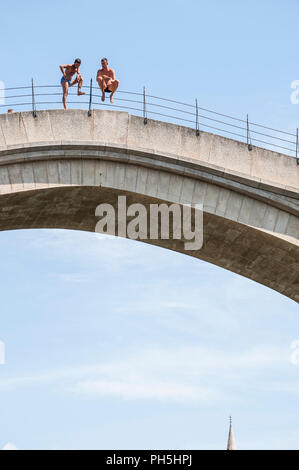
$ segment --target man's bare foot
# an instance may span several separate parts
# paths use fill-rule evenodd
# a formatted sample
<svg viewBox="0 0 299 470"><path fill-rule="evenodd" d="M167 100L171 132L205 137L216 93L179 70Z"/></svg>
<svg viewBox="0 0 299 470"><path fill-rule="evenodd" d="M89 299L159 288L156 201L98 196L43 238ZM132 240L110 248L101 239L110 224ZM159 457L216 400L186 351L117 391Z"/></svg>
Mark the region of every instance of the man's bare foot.
<svg viewBox="0 0 299 470"><path fill-rule="evenodd" d="M113 102L113 94L110 95L110 101L112 105Z"/></svg>
<svg viewBox="0 0 299 470"><path fill-rule="evenodd" d="M86 93L79 90L78 91L78 96L85 95Z"/></svg>
<svg viewBox="0 0 299 470"><path fill-rule="evenodd" d="M105 92L102 93L102 98L101 99L103 103L105 100Z"/></svg>

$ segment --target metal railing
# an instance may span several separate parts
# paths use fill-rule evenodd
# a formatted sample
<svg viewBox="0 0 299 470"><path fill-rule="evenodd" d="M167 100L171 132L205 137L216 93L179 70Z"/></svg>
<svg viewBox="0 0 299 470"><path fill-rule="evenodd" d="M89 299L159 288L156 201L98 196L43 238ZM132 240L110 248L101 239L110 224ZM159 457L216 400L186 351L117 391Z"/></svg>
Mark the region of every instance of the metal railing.
<svg viewBox="0 0 299 470"><path fill-rule="evenodd" d="M257 146L285 153L296 158L297 164L299 164L299 148L298 129L293 133L250 122L247 114L246 119L241 119L205 108L199 106L197 98L192 104L147 94L144 87L142 93L117 90L113 104L101 101L101 92L98 86L94 87L91 80L89 86L83 86L86 95L80 97L80 101L75 100L76 93L70 87L68 98L68 106L78 105L82 108L88 107L88 116L91 116L93 108L111 108L129 111L143 117L145 126L148 122L148 117L161 118L169 122L178 122L194 129L196 135L200 136L200 129L214 130L217 135L230 136L236 140L246 143L250 152L253 148L253 142ZM42 85L36 86L32 80L31 86L27 86L11 88L6 88L4 92L10 92L5 97L6 103L0 105L0 112L10 109L28 107L32 110L33 118L37 117L36 109L46 109L57 104L62 105L62 91L60 85Z"/></svg>

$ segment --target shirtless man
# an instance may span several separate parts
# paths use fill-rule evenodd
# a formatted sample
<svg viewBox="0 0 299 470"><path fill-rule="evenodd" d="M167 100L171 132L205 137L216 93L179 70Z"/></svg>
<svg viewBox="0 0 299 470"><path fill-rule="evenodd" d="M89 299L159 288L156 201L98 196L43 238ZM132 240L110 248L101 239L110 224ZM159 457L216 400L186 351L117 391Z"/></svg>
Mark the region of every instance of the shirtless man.
<svg viewBox="0 0 299 470"><path fill-rule="evenodd" d="M105 99L105 92L110 93L111 93L110 98L110 102L113 103L113 96L119 85L119 80L115 79L115 73L113 69L109 68L108 67L108 62L107 58L103 58L101 61L102 69L98 70L97 75L97 81L102 92L102 98L101 98L104 103Z"/></svg>
<svg viewBox="0 0 299 470"><path fill-rule="evenodd" d="M72 64L60 65L60 69L63 75L61 80L61 84L63 89L63 101L64 109L67 109L66 102L69 87L71 87L78 83L78 96L84 95L86 94L80 90L83 84L83 79L79 70L81 63L81 59L75 59L73 66ZM72 78L76 73L76 77L73 81Z"/></svg>

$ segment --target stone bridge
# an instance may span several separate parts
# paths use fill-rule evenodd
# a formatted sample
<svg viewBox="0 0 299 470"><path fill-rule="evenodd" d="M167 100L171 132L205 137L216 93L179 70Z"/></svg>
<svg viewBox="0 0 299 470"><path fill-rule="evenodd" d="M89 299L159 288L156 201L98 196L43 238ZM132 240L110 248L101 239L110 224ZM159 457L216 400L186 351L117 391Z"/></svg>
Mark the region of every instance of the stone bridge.
<svg viewBox="0 0 299 470"><path fill-rule="evenodd" d="M127 195L129 203L140 202L146 205L156 202L187 204L202 203L204 208L204 244L201 250L185 252L183 240L146 240L150 243L191 255L239 274L271 288L299 302L299 169L295 158L256 147L250 153L246 144L202 131L198 137L193 129L150 119L145 126L142 118L123 112L96 110L89 116L84 110L39 110L35 119L31 112L0 114L0 230L9 230L31 228L58 228L93 231L96 225L95 208L102 202L115 205L119 195Z"/></svg>

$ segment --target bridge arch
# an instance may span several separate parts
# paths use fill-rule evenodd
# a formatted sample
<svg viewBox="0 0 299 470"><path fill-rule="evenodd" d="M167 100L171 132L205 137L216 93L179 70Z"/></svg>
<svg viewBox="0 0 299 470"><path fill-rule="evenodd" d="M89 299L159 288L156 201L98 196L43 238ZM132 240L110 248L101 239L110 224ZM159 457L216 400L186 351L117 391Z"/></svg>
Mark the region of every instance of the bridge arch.
<svg viewBox="0 0 299 470"><path fill-rule="evenodd" d="M102 202L116 206L118 195L127 195L129 203L141 202L146 205L156 202L168 202L182 204L202 203L204 210L204 244L202 249L188 254L244 276L271 288L299 302L299 205L298 201L299 171L294 158L255 147L249 152L245 144L204 132L198 138L192 129L172 124L149 120L145 127L142 119L122 112L108 111L93 111L89 118L85 111L76 110L60 111L38 111L36 120L31 113L18 113L0 116L0 230L31 228L59 228L94 231L96 225L95 208ZM183 240L148 240L148 242L186 254Z"/></svg>

